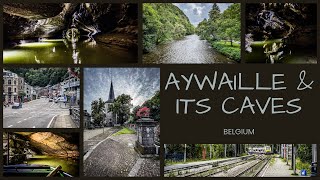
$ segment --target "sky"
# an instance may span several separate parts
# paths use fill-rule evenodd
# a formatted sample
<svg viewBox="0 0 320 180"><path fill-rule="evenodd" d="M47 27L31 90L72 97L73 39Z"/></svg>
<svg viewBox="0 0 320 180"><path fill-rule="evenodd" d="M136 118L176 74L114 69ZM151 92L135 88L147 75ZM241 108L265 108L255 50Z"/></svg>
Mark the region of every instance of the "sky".
<svg viewBox="0 0 320 180"><path fill-rule="evenodd" d="M189 19L191 23L195 26L197 26L204 18L208 19L208 14L212 7L212 3L174 3L174 5L175 5L181 9L186 15ZM217 3L218 7L219 5L220 12L222 12L228 8L232 3Z"/></svg>
<svg viewBox="0 0 320 180"><path fill-rule="evenodd" d="M112 74L112 79L115 97L116 97L122 94L126 94L130 95L133 100L130 102L135 106L140 105L150 98L154 95L156 91L160 90L160 72L159 68L84 68L84 109L91 113L91 102L100 98L106 101L108 100L111 78Z"/></svg>

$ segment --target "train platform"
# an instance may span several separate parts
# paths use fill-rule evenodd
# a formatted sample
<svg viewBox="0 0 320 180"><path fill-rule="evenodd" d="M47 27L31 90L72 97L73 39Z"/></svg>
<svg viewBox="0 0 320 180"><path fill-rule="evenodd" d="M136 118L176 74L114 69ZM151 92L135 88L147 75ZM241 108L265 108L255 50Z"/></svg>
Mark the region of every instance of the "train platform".
<svg viewBox="0 0 320 180"><path fill-rule="evenodd" d="M289 170L290 166L285 163L281 158L277 157L275 158L274 159L274 163L273 161L262 175L264 177L297 177L297 175L291 175L293 174L293 170ZM297 169L297 173L299 172Z"/></svg>

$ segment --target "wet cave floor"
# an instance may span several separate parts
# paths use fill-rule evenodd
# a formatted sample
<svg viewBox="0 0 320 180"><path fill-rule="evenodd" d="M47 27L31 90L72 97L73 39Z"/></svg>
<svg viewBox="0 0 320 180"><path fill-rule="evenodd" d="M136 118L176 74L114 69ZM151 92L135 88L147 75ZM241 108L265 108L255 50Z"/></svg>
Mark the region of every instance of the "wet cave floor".
<svg viewBox="0 0 320 180"><path fill-rule="evenodd" d="M71 159L65 158L59 158L47 155L33 155L32 157L25 161L25 164L44 165L48 165L52 167L56 167L60 165L61 166L63 171L73 176L79 176L79 161Z"/></svg>
<svg viewBox="0 0 320 180"><path fill-rule="evenodd" d="M137 55L137 51L133 49L133 50L120 46L129 41L126 37L117 37L110 35L109 37L105 37L100 41L88 41L84 40L73 43L67 41L63 39L22 40L11 43L12 44L16 44L10 48L5 48L3 52L3 63L6 64L90 64L88 65L94 64L101 65L105 64L128 63L136 63L138 60ZM120 42L118 46L117 42Z"/></svg>
<svg viewBox="0 0 320 180"><path fill-rule="evenodd" d="M275 62L275 63L296 64L317 64L317 52L315 48L310 48L295 46L288 46L284 52L283 59L276 61ZM247 52L244 54L244 58L246 63L270 63L270 61L267 61L267 57L265 53L264 52L265 50L263 46L266 44L270 45L275 42L279 42L276 40L270 40L272 41L267 41L266 43L262 41L255 41L251 44L252 52Z"/></svg>

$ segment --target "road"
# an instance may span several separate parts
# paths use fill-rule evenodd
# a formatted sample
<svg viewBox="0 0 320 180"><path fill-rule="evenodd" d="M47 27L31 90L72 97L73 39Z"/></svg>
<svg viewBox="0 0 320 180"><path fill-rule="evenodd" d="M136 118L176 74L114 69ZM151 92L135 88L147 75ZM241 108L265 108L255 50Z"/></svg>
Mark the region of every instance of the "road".
<svg viewBox="0 0 320 180"><path fill-rule="evenodd" d="M64 104L56 103L52 102L48 102L48 99L43 98L35 100L23 104L21 109L12 109L11 106L3 109L3 127L6 128L47 128L50 123L52 123L53 119L58 115L65 115L69 114L69 110L68 107L64 107Z"/></svg>
<svg viewBox="0 0 320 180"><path fill-rule="evenodd" d="M214 50L209 43L205 40L201 40L198 35L189 35L182 39L173 41L169 43L158 45L155 50L143 56L143 61L146 63L155 63L159 64L164 63L164 64L168 63L169 64L173 63L182 64L186 63L189 64L200 64L207 63L205 64L218 63L234 63L234 61L230 60L226 57Z"/></svg>

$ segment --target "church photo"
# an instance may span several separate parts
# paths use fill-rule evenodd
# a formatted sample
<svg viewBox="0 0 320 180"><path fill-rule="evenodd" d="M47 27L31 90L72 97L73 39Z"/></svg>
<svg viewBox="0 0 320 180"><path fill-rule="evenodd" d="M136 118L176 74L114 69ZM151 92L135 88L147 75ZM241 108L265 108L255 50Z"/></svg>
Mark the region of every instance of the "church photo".
<svg viewBox="0 0 320 180"><path fill-rule="evenodd" d="M156 177L160 176L160 162L159 158L160 150L160 68L84 68L84 82L83 86L84 92L84 116L83 120L84 134L84 175L90 177Z"/></svg>

